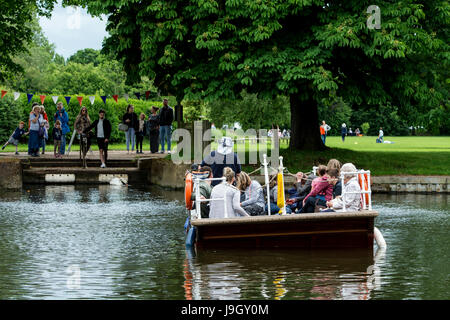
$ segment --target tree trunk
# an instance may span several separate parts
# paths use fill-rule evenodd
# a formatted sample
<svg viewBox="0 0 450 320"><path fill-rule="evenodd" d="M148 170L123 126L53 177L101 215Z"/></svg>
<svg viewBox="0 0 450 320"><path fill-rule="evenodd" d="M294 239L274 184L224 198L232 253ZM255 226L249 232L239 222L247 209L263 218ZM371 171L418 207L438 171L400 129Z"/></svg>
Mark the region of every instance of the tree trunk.
<svg viewBox="0 0 450 320"><path fill-rule="evenodd" d="M320 132L320 122L318 118L318 113L317 102L311 98L302 102L297 94L291 94L290 97L291 123L291 128L290 149L305 150L317 150L321 151L326 149L321 139Z"/></svg>

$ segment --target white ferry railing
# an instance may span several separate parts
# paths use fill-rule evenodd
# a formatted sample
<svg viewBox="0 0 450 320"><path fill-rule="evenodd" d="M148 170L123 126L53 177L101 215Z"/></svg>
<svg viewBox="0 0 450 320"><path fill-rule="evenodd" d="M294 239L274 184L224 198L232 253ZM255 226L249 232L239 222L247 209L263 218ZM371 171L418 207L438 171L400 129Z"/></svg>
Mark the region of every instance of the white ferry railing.
<svg viewBox="0 0 450 320"><path fill-rule="evenodd" d="M200 194L199 182L202 181L225 181L225 177L215 178L202 178L198 177L194 174L193 173L193 178L194 186L193 186L195 194L195 208L196 218L198 219L202 219L201 216L201 210L200 206L201 202L219 201L222 200L224 201L224 214L225 218L228 218L228 213L226 201L226 197L213 199L212 198L208 199L200 199L201 195Z"/></svg>
<svg viewBox="0 0 450 320"><path fill-rule="evenodd" d="M341 195L343 203L343 212L346 208L345 196L349 194L360 194L360 200L362 204L362 210L372 210L371 188L370 181L371 183L370 174L370 170L360 170L353 172L341 172L340 176L342 189ZM358 184L360 184L360 191L350 192L346 192L344 186L344 177L349 175L354 175L358 180ZM363 195L368 195L368 204L366 204L365 196ZM365 189L366 181L367 183L367 191ZM365 175L367 175L367 181L364 179L366 179Z"/></svg>
<svg viewBox="0 0 450 320"><path fill-rule="evenodd" d="M266 154L263 154L263 160L264 172L266 188L267 195L267 199L268 215L271 215L271 211L270 186L268 171L268 167L267 156Z"/></svg>

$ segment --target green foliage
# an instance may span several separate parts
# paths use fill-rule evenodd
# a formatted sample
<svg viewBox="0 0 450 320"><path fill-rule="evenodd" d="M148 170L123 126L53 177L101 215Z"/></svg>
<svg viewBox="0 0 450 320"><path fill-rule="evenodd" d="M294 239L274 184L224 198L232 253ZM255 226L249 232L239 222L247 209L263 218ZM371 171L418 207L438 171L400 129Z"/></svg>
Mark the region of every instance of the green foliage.
<svg viewBox="0 0 450 320"><path fill-rule="evenodd" d="M364 122L361 126L361 129L364 135L367 135L369 131L370 127L370 124L368 122Z"/></svg>
<svg viewBox="0 0 450 320"><path fill-rule="evenodd" d="M325 120L326 122L331 128L328 135L341 135L341 127L343 123L346 123L347 127L348 128L352 127L350 123L350 118L352 114L352 110L350 106L343 101L342 98L337 98L332 102L330 102L329 99L322 99L323 105L320 105L318 109L319 113L319 120Z"/></svg>
<svg viewBox="0 0 450 320"><path fill-rule="evenodd" d="M18 126L21 120L26 121L21 118L21 116L23 113L22 106L20 103L14 102L12 96L7 95L2 99L0 99L0 140L2 144L5 143L13 132Z"/></svg>
<svg viewBox="0 0 450 320"><path fill-rule="evenodd" d="M37 29L36 15L42 15L49 16L54 4L55 0L25 0L19 1L11 0L7 0L5 6L2 2L2 7L0 23L0 82L19 72L23 71L22 67L14 59L15 56L26 51L28 46L33 40L34 31Z"/></svg>
<svg viewBox="0 0 450 320"><path fill-rule="evenodd" d="M290 116L289 103L287 97L278 97L274 99L264 99L258 98L256 94L250 94L243 92L240 100L219 100L208 103L210 110L210 120L219 128L226 124L232 126L235 122L239 122L243 130L251 129L261 129L259 128L269 129L278 125L281 128L287 128L290 124Z"/></svg>

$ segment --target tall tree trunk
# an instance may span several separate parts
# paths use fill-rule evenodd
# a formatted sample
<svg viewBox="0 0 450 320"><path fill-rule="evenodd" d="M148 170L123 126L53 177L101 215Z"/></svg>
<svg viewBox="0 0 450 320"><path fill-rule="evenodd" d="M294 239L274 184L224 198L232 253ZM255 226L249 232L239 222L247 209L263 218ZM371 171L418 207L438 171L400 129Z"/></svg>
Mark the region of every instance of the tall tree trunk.
<svg viewBox="0 0 450 320"><path fill-rule="evenodd" d="M325 150L326 148L321 140L320 131L320 125L318 117L318 113L317 102L311 98L302 102L297 94L291 94L290 97L291 123L291 130L290 147L291 149L306 150Z"/></svg>

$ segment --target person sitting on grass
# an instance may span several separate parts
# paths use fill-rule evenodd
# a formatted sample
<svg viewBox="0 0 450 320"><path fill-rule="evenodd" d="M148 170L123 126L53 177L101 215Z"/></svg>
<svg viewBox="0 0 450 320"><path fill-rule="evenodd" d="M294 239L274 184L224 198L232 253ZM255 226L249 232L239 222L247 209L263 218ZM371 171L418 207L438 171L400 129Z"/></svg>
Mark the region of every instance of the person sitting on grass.
<svg viewBox="0 0 450 320"><path fill-rule="evenodd" d="M247 173L241 172L237 180L237 188L243 193L241 199L241 205L244 210L252 216L264 215L264 211L265 203L264 197L263 190L261 186L258 181L252 180Z"/></svg>
<svg viewBox="0 0 450 320"><path fill-rule="evenodd" d="M332 199L333 187L333 181L338 178L338 173L336 169L330 169L324 176L320 177L318 182L307 196L303 201L303 206L299 213L311 213L315 212L316 206L320 206L326 208L326 202Z"/></svg>
<svg viewBox="0 0 450 320"><path fill-rule="evenodd" d="M345 211L348 212L359 211L361 208L361 189L359 183L357 179L356 168L352 163L347 163L342 166L341 170L341 174L344 174L344 186L345 200L341 196L337 196L337 197L331 200L327 201L326 206L331 209L325 211L344 212L343 206L345 201ZM345 173L348 172L348 174Z"/></svg>
<svg viewBox="0 0 450 320"><path fill-rule="evenodd" d="M60 158L61 156L61 144L62 134L61 123L58 119L55 123L55 127L53 129L52 133L54 144L54 157L56 158ZM58 149L58 153L57 151Z"/></svg>
<svg viewBox="0 0 450 320"><path fill-rule="evenodd" d="M2 146L2 149L3 151L8 144L12 144L15 145L16 150L15 154L18 155L19 155L18 150L18 145L21 137L29 134L29 132L26 132L24 128L25 123L22 121L21 121L18 126L9 138L7 142Z"/></svg>

